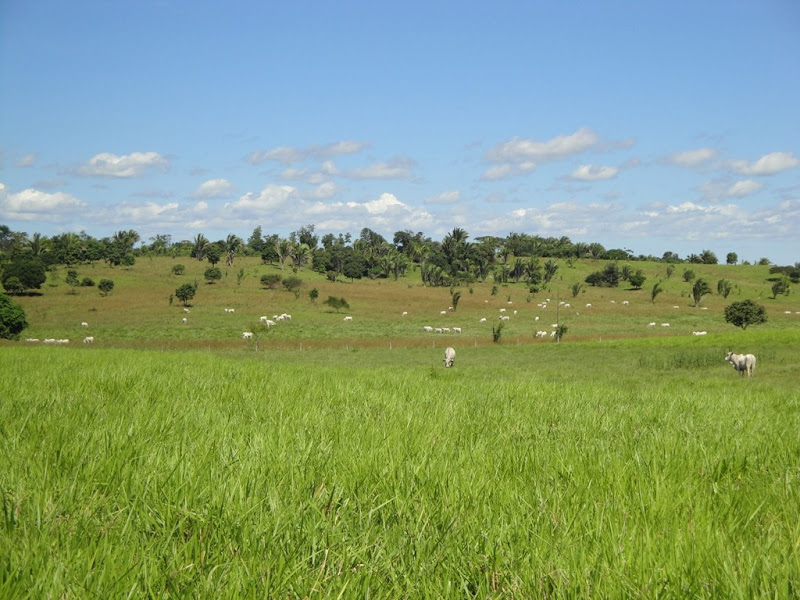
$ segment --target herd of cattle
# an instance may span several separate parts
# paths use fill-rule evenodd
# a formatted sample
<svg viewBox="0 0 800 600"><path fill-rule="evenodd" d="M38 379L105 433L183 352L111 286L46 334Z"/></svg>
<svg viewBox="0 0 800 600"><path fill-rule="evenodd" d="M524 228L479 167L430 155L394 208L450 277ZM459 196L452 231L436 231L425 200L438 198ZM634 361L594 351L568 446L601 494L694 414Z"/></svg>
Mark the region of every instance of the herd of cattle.
<svg viewBox="0 0 800 600"><path fill-rule="evenodd" d="M749 378L755 374L756 358L753 354L740 354L728 352L725 358L742 377L746 374ZM259 322L269 328L282 321L291 321L291 314L284 313L270 317L264 316L259 317ZM449 333L462 334L462 327L434 327L426 325L422 328L425 333ZM444 367L449 368L454 365L456 353L454 347L447 347L444 353ZM534 334L536 338L555 337L558 324L552 324L553 331L549 332L540 330ZM64 345L69 344L70 339L45 338L42 343L50 345ZM500 308L499 321L506 321L510 319L506 308ZM245 331L241 335L242 339L252 339L255 335L250 331ZM96 339L92 336L84 336L83 344L92 344ZM440 311L440 316L445 316L450 312L455 312L452 306L445 310ZM691 335L700 336L706 335L707 331L693 331ZM33 343L39 343L39 338L27 338L24 342ZM550 300L538 304L538 308L546 308ZM230 314L235 312L235 308L224 308L225 313ZM344 322L353 322L353 316L344 316ZM560 302L559 305L565 308L571 308L570 303ZM656 326L656 322L649 322L646 327L651 328ZM81 328L88 328L88 322L81 322ZM182 317L182 324L188 324L188 318ZM479 319L479 323L484 323L488 320L484 317ZM661 327L668 328L670 323L661 323ZM586 303L585 308L592 308L592 304ZM403 311L402 316L407 317L409 312ZM190 312L189 308L184 308L185 314ZM518 314L518 310L513 310L514 316ZM622 305L627 305L629 301L623 301ZM539 317L535 316L535 321L539 322Z"/></svg>

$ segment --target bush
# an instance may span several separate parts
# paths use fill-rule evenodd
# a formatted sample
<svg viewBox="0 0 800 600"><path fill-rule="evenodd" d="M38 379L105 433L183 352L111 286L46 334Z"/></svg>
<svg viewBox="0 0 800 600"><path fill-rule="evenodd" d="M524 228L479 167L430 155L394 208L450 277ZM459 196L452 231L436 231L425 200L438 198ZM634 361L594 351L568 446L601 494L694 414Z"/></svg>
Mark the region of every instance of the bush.
<svg viewBox="0 0 800 600"><path fill-rule="evenodd" d="M350 308L349 304L344 297L338 298L333 296L329 296L327 300L322 303L339 312L342 308L347 309Z"/></svg>
<svg viewBox="0 0 800 600"><path fill-rule="evenodd" d="M220 269L216 267L211 267L206 269L204 273L204 278L206 279L207 283L212 284L218 281L222 278L222 273Z"/></svg>
<svg viewBox="0 0 800 600"><path fill-rule="evenodd" d="M176 264L172 266L171 270L172 274L177 275L183 275L185 272L185 265L181 264Z"/></svg>
<svg viewBox="0 0 800 600"><path fill-rule="evenodd" d="M5 286L6 281L12 277L16 277L24 289L40 289L42 284L46 281L46 273L43 263L39 260L17 260L5 266L2 276L2 282Z"/></svg>
<svg viewBox="0 0 800 600"><path fill-rule="evenodd" d="M724 315L725 321L734 325L740 327L744 330L750 325L761 324L767 322L767 316L765 307L750 300L735 302L725 308Z"/></svg>
<svg viewBox="0 0 800 600"><path fill-rule="evenodd" d="M28 325L24 310L20 305L13 301L4 294L0 294L0 338L15 340L19 339L20 334Z"/></svg>
<svg viewBox="0 0 800 600"><path fill-rule="evenodd" d="M114 284L113 280L107 279L101 279L99 283L98 288L101 293L101 295L106 296L113 290Z"/></svg>
<svg viewBox="0 0 800 600"><path fill-rule="evenodd" d="M85 287L93 287L95 286L95 282L89 277L85 277L80 281L80 286Z"/></svg>
<svg viewBox="0 0 800 600"><path fill-rule="evenodd" d="M5 290L9 293L13 295L18 295L23 293L25 288L20 281L16 276L12 276L7 279L3 282L3 286Z"/></svg>
<svg viewBox="0 0 800 600"><path fill-rule="evenodd" d="M194 298L196 291L195 285L186 283L175 290L175 296L182 302L184 306L187 306L189 302Z"/></svg>
<svg viewBox="0 0 800 600"><path fill-rule="evenodd" d="M641 289L644 284L646 280L646 276L643 274L642 270L638 270L629 276L629 282L633 288L637 289Z"/></svg>
<svg viewBox="0 0 800 600"><path fill-rule="evenodd" d="M275 289L281 281L281 276L278 274L266 274L262 275L260 279L261 285L268 289Z"/></svg>

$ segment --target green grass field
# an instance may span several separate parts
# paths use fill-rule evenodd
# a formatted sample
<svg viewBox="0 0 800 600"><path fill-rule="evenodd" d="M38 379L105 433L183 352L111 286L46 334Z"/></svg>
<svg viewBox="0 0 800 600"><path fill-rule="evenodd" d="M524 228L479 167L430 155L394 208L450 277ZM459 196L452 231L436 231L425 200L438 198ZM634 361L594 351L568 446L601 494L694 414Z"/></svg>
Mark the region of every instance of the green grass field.
<svg viewBox="0 0 800 600"><path fill-rule="evenodd" d="M298 274L321 293L347 297L352 310L338 314L301 296L259 289L258 278L273 267L242 263L252 273L238 286L235 267L219 285L201 285L185 324L179 303L168 304L170 291L196 275L169 276L170 260L153 260L111 272L117 287L107 299L86 288L73 295L56 279L37 297L20 298L32 325L22 337L69 337L67 348L4 341L0 347L0 491L4 503L0 536L0 598L618 598L794 598L800 588L800 321L792 297L768 299L765 267L694 267L735 280L741 291L725 300L715 294L693 309L677 270L653 305L647 291L590 290L572 299L569 281L598 268L580 264L549 290L527 301L525 287L478 285L464 294L457 310L438 319L450 300L448 290L421 288L414 278L332 284L308 273ZM723 322L722 307L735 299L760 298L771 320L743 332ZM262 314L292 313L293 318L266 333L259 350L239 336ZM558 298L577 308L558 312L570 329L561 344L533 339L532 331L550 328ZM727 350L754 352L759 358L755 378L740 378L722 358ZM490 341L499 308L516 309L498 345ZM463 336L422 333L422 324L464 326ZM458 349L454 369L441 367L445 345ZM106 268L98 266L80 276L106 277ZM648 321L671 322L669 329L647 329ZM85 334L95 335L95 345L79 344ZM536 305L550 296L547 310Z"/></svg>

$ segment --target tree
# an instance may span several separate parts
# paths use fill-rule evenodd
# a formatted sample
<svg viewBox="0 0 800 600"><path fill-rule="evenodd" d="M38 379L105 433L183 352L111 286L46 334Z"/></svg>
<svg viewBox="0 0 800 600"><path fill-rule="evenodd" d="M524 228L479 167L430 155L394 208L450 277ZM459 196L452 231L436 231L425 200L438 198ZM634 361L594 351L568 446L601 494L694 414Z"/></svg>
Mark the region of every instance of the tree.
<svg viewBox="0 0 800 600"><path fill-rule="evenodd" d="M76 294L75 289L79 284L78 274L76 270L71 269L67 271L67 275L65 278L65 282L71 287L70 294Z"/></svg>
<svg viewBox="0 0 800 600"><path fill-rule="evenodd" d="M338 298L333 296L329 296L327 300L322 303L327 305L338 313L342 308L349 310L350 306L344 297Z"/></svg>
<svg viewBox="0 0 800 600"><path fill-rule="evenodd" d="M243 240L234 234L229 234L225 240L224 247L226 258L226 266L232 267L234 263L234 258L238 249L243 246Z"/></svg>
<svg viewBox="0 0 800 600"><path fill-rule="evenodd" d="M729 252L726 256L726 264L729 265L736 265L738 261L738 256L736 252Z"/></svg>
<svg viewBox="0 0 800 600"><path fill-rule="evenodd" d="M196 291L195 285L187 283L177 288L175 292L175 296L182 302L184 306L187 306L189 302L194 298Z"/></svg>
<svg viewBox="0 0 800 600"><path fill-rule="evenodd" d="M683 274L683 278L685 282L689 282L695 279L695 275L694 271L690 269L686 269Z"/></svg>
<svg viewBox="0 0 800 600"><path fill-rule="evenodd" d="M32 259L28 260L23 259L17 260L5 266L2 276L2 281L4 285L7 280L12 277L16 277L24 289L40 289L42 284L46 281L46 274L44 266L41 260L37 259Z"/></svg>
<svg viewBox="0 0 800 600"><path fill-rule="evenodd" d="M692 296L694 303L695 307L699 306L700 302L704 296L712 293L710 285L703 279L698 279L694 284L692 290Z"/></svg>
<svg viewBox="0 0 800 600"><path fill-rule="evenodd" d="M456 311L457 309L458 304L462 294L460 291L456 291L452 293L451 297L453 309L453 311Z"/></svg>
<svg viewBox="0 0 800 600"><path fill-rule="evenodd" d="M788 277L784 276L772 285L773 299L776 299L778 294L788 295L790 290L790 286Z"/></svg>
<svg viewBox="0 0 800 600"><path fill-rule="evenodd" d="M115 284L114 284L113 280L107 279L101 279L98 285L98 288L102 296L107 296L113 289Z"/></svg>
<svg viewBox="0 0 800 600"><path fill-rule="evenodd" d="M617 287L619 283L620 277L619 269L616 263L610 263L601 271L597 271L589 275L585 280L590 285L602 287Z"/></svg>
<svg viewBox="0 0 800 600"><path fill-rule="evenodd" d="M222 257L223 251L218 244L214 243L210 244L207 244L204 251L204 256L213 267L220 261Z"/></svg>
<svg viewBox="0 0 800 600"><path fill-rule="evenodd" d="M312 288L308 293L310 301L314 304L315 304L319 296L319 292L317 288Z"/></svg>
<svg viewBox="0 0 800 600"><path fill-rule="evenodd" d="M268 289L275 289L281 281L281 276L278 274L263 274L260 279L261 285Z"/></svg>
<svg viewBox="0 0 800 600"><path fill-rule="evenodd" d="M14 340L18 339L21 332L28 327L28 324L24 310L20 305L13 301L4 294L0 294L0 338Z"/></svg>
<svg viewBox="0 0 800 600"><path fill-rule="evenodd" d="M718 281L717 286L717 291L723 298L727 298L733 288L732 282L724 278Z"/></svg>
<svg viewBox="0 0 800 600"><path fill-rule="evenodd" d="M204 273L204 278L208 284L212 284L218 281L222 278L222 273L220 269L216 267L211 267L206 269Z"/></svg>
<svg viewBox="0 0 800 600"><path fill-rule="evenodd" d="M703 264L718 264L718 259L716 255L713 251L709 250L703 250L700 255L700 258Z"/></svg>
<svg viewBox="0 0 800 600"><path fill-rule="evenodd" d="M192 248L190 254L191 257L195 258L201 262L205 256L205 251L206 247L209 243L209 240L200 232L195 238L192 243Z"/></svg>
<svg viewBox="0 0 800 600"><path fill-rule="evenodd" d="M282 279L283 286L289 291L294 293L296 297L299 295L299 289L303 283L302 279L295 276L288 276Z"/></svg>
<svg viewBox="0 0 800 600"><path fill-rule="evenodd" d="M727 306L724 311L724 315L725 321L734 325L740 327L744 330L747 326L761 324L767 322L767 316L765 307L749 299L747 300L735 302Z"/></svg>
<svg viewBox="0 0 800 600"><path fill-rule="evenodd" d="M580 283L573 283L572 287L571 288L572 296L576 298L581 291L583 287L584 286Z"/></svg>
<svg viewBox="0 0 800 600"><path fill-rule="evenodd" d="M19 295L23 293L25 289L21 282L16 276L12 276L7 279L3 282L3 286L5 290L9 293L13 295Z"/></svg>
<svg viewBox="0 0 800 600"><path fill-rule="evenodd" d="M565 334L567 333L568 329L567 325L562 323L557 326L555 330L554 341L558 343Z"/></svg>
<svg viewBox="0 0 800 600"><path fill-rule="evenodd" d="M661 286L660 282L657 282L653 287L651 291L651 302L654 303L657 296L659 294L664 290Z"/></svg>
<svg viewBox="0 0 800 600"><path fill-rule="evenodd" d="M641 270L638 270L629 276L629 282L634 289L641 289L644 284L646 277Z"/></svg>
<svg viewBox="0 0 800 600"><path fill-rule="evenodd" d="M172 266L171 270L172 274L177 275L183 275L185 272L185 265L181 264L176 264Z"/></svg>

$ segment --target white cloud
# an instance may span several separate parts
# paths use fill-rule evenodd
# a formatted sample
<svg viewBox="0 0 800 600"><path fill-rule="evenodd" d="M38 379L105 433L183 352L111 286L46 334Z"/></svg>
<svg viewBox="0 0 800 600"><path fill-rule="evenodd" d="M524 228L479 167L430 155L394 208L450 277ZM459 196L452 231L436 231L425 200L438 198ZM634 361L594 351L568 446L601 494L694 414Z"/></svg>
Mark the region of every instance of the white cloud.
<svg viewBox="0 0 800 600"><path fill-rule="evenodd" d="M280 162L286 164L301 162L311 159L322 160L335 156L357 153L368 147L368 143L346 140L324 145L317 145L306 147L281 146L270 150L258 150L251 152L246 159L252 166L269 161Z"/></svg>
<svg viewBox="0 0 800 600"><path fill-rule="evenodd" d="M61 192L49 193L30 188L16 193L9 193L5 185L0 182L0 216L6 219L31 220L39 220L50 221L61 218L63 214L84 208L86 203L70 195Z"/></svg>
<svg viewBox="0 0 800 600"><path fill-rule="evenodd" d="M425 199L425 204L454 204L459 202L461 198L461 192L458 190L448 190L435 196Z"/></svg>
<svg viewBox="0 0 800 600"><path fill-rule="evenodd" d="M366 167L350 169L342 173L344 176L353 179L411 179L413 162L409 159L404 157L399 157L386 162L375 163Z"/></svg>
<svg viewBox="0 0 800 600"><path fill-rule="evenodd" d="M37 155L34 153L30 153L21 157L16 161L15 166L20 167L30 167L34 165L37 159Z"/></svg>
<svg viewBox="0 0 800 600"><path fill-rule="evenodd" d="M218 178L203 182L193 194L190 196L197 199L204 198L209 199L220 198L224 198L228 197L235 192L235 186L230 182L223 178Z"/></svg>
<svg viewBox="0 0 800 600"><path fill-rule="evenodd" d="M763 184L752 180L743 180L735 182L727 191L727 196L732 197L743 197L754 193L763 188Z"/></svg>
<svg viewBox="0 0 800 600"><path fill-rule="evenodd" d="M77 170L77 174L88 176L123 178L130 178L139 176L149 169L168 170L169 162L157 152L149 152L143 153L135 152L128 155L119 156L109 153L103 153L93 156L88 163L82 166Z"/></svg>
<svg viewBox="0 0 800 600"><path fill-rule="evenodd" d="M114 222L141 222L148 223L155 220L161 220L170 214L176 214L179 208L178 202L172 202L164 204L160 204L155 202L146 202L141 204L132 204L124 203L113 207L109 212L113 217Z"/></svg>
<svg viewBox="0 0 800 600"><path fill-rule="evenodd" d="M251 211L255 215L262 216L281 208L285 204L296 194L296 189L291 186L280 186L269 183L261 192L257 194L249 192L234 202L226 204L225 207L230 209L236 213L240 213Z"/></svg>
<svg viewBox="0 0 800 600"><path fill-rule="evenodd" d="M525 175L532 172L536 169L536 164L529 161L517 164L505 164L489 167L481 176L481 180L486 181L494 181L511 177Z"/></svg>
<svg viewBox="0 0 800 600"><path fill-rule="evenodd" d="M487 152L486 157L490 162L507 163L540 162L556 160L570 156L584 151L596 144L599 138L588 128L584 127L572 134L557 136L549 140L542 142L515 137L508 141L499 144Z"/></svg>
<svg viewBox="0 0 800 600"><path fill-rule="evenodd" d="M749 163L743 160L732 160L729 164L732 169L739 174L760 176L765 175L773 175L785 170L800 166L800 161L792 153L774 152L763 156L753 163Z"/></svg>
<svg viewBox="0 0 800 600"><path fill-rule="evenodd" d="M619 169L615 167L591 165L581 165L569 176L573 179L584 181L594 181L610 179L618 175Z"/></svg>
<svg viewBox="0 0 800 600"><path fill-rule="evenodd" d="M717 151L711 148L705 147L697 149L681 152L670 155L667 159L668 162L676 166L688 168L695 168L706 164L717 156Z"/></svg>

